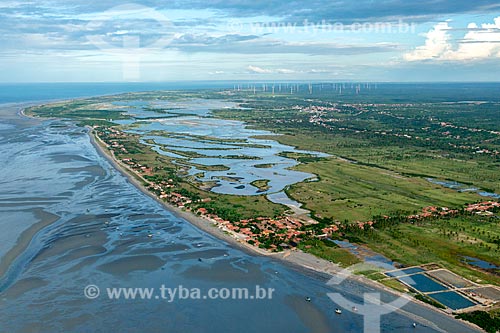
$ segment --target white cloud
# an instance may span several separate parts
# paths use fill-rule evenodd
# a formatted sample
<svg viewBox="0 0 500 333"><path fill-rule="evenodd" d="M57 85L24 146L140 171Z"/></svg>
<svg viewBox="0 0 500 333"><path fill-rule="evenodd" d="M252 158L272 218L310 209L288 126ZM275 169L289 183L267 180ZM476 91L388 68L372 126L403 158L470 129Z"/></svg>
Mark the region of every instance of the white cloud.
<svg viewBox="0 0 500 333"><path fill-rule="evenodd" d="M438 24L426 34L426 41L424 45L418 47L412 52L405 54L404 57L406 60L411 61L425 60L439 57L446 53L450 51L451 45L450 46L451 35L447 32L450 28L447 22L442 22Z"/></svg>
<svg viewBox="0 0 500 333"><path fill-rule="evenodd" d="M15 9L23 7L23 6L32 5L34 4L34 2L28 1L3 1L1 2L0 3L0 8L7 9Z"/></svg>
<svg viewBox="0 0 500 333"><path fill-rule="evenodd" d="M264 68L251 65L247 67L248 72L252 73L263 74L280 74L287 75L296 74L294 75L301 74L323 74L327 73L331 74L334 73L330 70L324 69L313 69L315 68L309 69L304 68L302 69L298 69L280 68L276 69ZM306 67L305 64L299 67Z"/></svg>
<svg viewBox="0 0 500 333"><path fill-rule="evenodd" d="M494 24L483 24L479 27L473 23L469 24L468 28L470 31L466 34L464 38L460 43L458 49L454 52L447 55L448 59L455 60L486 59L492 57L498 57L500 52L500 17L495 19Z"/></svg>
<svg viewBox="0 0 500 333"><path fill-rule="evenodd" d="M447 22L440 23L427 33L425 45L418 47L413 51L404 55L404 60L413 61L428 60L432 59L452 61L461 61L482 60L500 57L500 17L497 17L493 23L485 23L480 26L474 23L470 23L467 28L468 32L454 47L450 33L451 29Z"/></svg>
<svg viewBox="0 0 500 333"><path fill-rule="evenodd" d="M295 73L295 71L290 69L286 69L284 68L282 69L277 69L276 72L280 74L291 74Z"/></svg>
<svg viewBox="0 0 500 333"><path fill-rule="evenodd" d="M262 74L293 74L297 73L297 71L290 69L285 68L271 69L259 67L251 65L247 66L247 70L253 73Z"/></svg>
<svg viewBox="0 0 500 333"><path fill-rule="evenodd" d="M269 74L274 72L271 70L255 66L250 65L246 68L251 72L261 74Z"/></svg>

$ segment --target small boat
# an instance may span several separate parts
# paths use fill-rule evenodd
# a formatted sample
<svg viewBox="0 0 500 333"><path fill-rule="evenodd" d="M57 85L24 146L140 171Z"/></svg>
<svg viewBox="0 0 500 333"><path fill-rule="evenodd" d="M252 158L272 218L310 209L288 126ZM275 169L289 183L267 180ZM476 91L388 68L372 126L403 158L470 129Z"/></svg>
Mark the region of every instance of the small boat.
<svg viewBox="0 0 500 333"><path fill-rule="evenodd" d="M415 323L413 323L412 326L414 328L416 328L417 324Z"/></svg>
<svg viewBox="0 0 500 333"><path fill-rule="evenodd" d="M352 309L353 312L357 312L358 310L356 306L353 306Z"/></svg>
<svg viewBox="0 0 500 333"><path fill-rule="evenodd" d="M341 310L337 308L336 310L335 308L335 312L336 314L340 314L343 312Z"/></svg>
<svg viewBox="0 0 500 333"><path fill-rule="evenodd" d="M305 299L307 302L311 302L311 298L310 297L306 297Z"/></svg>

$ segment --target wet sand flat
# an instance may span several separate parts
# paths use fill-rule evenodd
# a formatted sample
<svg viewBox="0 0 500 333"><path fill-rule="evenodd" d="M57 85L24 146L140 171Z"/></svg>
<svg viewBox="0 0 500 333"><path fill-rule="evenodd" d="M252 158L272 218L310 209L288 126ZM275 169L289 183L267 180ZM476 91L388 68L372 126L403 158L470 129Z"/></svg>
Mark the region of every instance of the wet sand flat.
<svg viewBox="0 0 500 333"><path fill-rule="evenodd" d="M47 226L57 221L59 217L53 214L44 211L40 209L34 211L34 215L39 221L24 231L22 233L18 239L14 247L13 247L5 254L1 257L0 264L0 278L4 275L9 268L12 263L28 246L35 234Z"/></svg>

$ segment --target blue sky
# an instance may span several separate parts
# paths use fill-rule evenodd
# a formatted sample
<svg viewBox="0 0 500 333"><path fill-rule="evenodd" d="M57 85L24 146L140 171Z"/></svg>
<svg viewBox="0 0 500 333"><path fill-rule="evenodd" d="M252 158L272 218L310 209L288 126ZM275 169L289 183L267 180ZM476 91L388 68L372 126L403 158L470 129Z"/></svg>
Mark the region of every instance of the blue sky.
<svg viewBox="0 0 500 333"><path fill-rule="evenodd" d="M40 0L34 1L0 0L0 82L67 82L215 80L262 80L397 81L499 81L500 65L500 2L488 0L424 0L418 1L396 0L263 1L209 0L168 1L146 0L129 3L115 0Z"/></svg>

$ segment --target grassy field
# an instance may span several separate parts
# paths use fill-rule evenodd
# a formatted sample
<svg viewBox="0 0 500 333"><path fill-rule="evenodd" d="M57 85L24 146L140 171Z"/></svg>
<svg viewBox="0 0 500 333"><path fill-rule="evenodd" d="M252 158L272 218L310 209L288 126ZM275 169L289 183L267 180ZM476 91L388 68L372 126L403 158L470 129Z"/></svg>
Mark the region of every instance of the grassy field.
<svg viewBox="0 0 500 333"><path fill-rule="evenodd" d="M451 156L445 152L411 147L387 146L383 147L371 146L366 140L319 132L297 133L276 136L262 137L276 140L283 144L296 146L300 149L324 152L356 162L360 165L371 166L377 168L391 170L405 175L423 178L428 177L455 181L466 184L472 184L492 192L500 193L500 161L486 157L476 156L472 158L459 154Z"/></svg>
<svg viewBox="0 0 500 333"><path fill-rule="evenodd" d="M293 185L288 191L289 195L297 201L305 203L305 208L314 212L317 216L342 221L346 220L351 221L357 220L366 221L376 215L389 214L400 212L406 212L410 214L427 206L459 207L468 202L472 202L479 199L477 195L466 193L460 193L434 185L424 179L416 177L406 177L392 171L355 164L335 158L330 158L318 162L304 163L299 165L296 169L318 175L319 181Z"/></svg>
<svg viewBox="0 0 500 333"><path fill-rule="evenodd" d="M306 252L310 253L316 256L338 264L343 267L348 267L356 264L360 262L360 259L348 251L344 249L340 248L333 243L328 241L314 240L309 240L299 244L299 248Z"/></svg>

